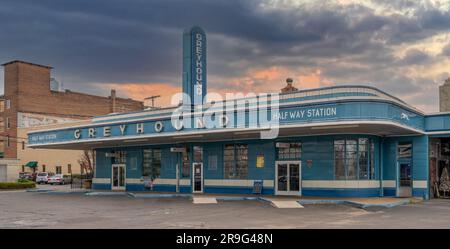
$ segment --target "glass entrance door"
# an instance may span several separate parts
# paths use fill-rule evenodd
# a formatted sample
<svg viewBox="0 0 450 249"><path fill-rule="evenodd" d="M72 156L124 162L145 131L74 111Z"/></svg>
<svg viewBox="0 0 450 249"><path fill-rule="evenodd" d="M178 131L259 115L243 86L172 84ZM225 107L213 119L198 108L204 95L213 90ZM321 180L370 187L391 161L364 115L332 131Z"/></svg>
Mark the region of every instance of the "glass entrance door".
<svg viewBox="0 0 450 249"><path fill-rule="evenodd" d="M276 176L275 191L277 195L301 195L301 191L300 184L301 180L300 176L301 166L301 161L281 161L276 163Z"/></svg>
<svg viewBox="0 0 450 249"><path fill-rule="evenodd" d="M399 162L399 183L398 196L401 197L411 197L412 195L412 182L411 167L411 163L409 162Z"/></svg>
<svg viewBox="0 0 450 249"><path fill-rule="evenodd" d="M203 191L203 163L193 163L193 175L192 173L193 179L193 193L202 193Z"/></svg>
<svg viewBox="0 0 450 249"><path fill-rule="evenodd" d="M112 184L111 186L112 190L125 190L125 164L113 164L112 167Z"/></svg>

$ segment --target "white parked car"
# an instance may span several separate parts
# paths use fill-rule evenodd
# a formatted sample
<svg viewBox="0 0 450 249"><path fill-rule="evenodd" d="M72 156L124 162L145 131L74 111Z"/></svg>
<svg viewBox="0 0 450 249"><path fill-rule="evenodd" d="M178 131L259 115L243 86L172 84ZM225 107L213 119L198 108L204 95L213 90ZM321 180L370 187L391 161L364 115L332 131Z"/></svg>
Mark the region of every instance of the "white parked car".
<svg viewBox="0 0 450 249"><path fill-rule="evenodd" d="M48 183L48 179L54 174L46 172L45 172L41 172L37 174L36 179L36 183L40 184L43 183Z"/></svg>
<svg viewBox="0 0 450 249"><path fill-rule="evenodd" d="M58 184L63 185L65 184L65 180L63 174L56 174L48 178L48 183L53 185L54 184Z"/></svg>

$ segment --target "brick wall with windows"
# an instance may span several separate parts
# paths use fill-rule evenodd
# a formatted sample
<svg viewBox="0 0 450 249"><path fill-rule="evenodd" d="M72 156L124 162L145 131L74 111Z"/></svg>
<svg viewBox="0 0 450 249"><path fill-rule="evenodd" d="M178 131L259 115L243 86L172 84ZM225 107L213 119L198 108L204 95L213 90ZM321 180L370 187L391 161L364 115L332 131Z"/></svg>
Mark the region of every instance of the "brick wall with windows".
<svg viewBox="0 0 450 249"><path fill-rule="evenodd" d="M17 145L27 138L18 138L17 133L17 128L18 112L40 114L52 116L76 119L84 119L99 115L103 115L114 112L126 112L139 110L143 110L143 102L130 99L120 98L116 97L115 91L111 91L111 96L107 97L93 95L75 92L67 90L63 91L54 91L50 90L50 85L51 67L22 61L12 61L4 64L4 94L2 103L3 111L0 118L3 122L3 132L0 128L0 137L3 142L3 152L5 158L17 158ZM6 146L6 139L9 135L10 147ZM7 128L7 119L9 122L9 128Z"/></svg>

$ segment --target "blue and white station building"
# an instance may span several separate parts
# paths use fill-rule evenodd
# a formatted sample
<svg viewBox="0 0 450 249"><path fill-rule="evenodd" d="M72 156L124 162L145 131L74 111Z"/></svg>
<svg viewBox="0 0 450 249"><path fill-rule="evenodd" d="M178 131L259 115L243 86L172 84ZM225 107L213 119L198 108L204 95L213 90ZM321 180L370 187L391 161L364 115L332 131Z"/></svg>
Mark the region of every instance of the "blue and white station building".
<svg viewBox="0 0 450 249"><path fill-rule="evenodd" d="M207 193L252 194L256 188L264 195L281 195L347 197L414 196L428 198L433 191L433 181L430 174L437 151L433 142L450 136L450 113L427 114L384 91L372 87L361 85L327 87L276 94L248 96L231 100L203 102L207 92L206 69L206 36L201 28L195 27L183 33L183 101L177 106L95 117L83 124L48 130L31 131L28 135L28 146L32 148L87 150L95 150L95 169L92 188L99 190L140 191L156 191L188 193Z"/></svg>

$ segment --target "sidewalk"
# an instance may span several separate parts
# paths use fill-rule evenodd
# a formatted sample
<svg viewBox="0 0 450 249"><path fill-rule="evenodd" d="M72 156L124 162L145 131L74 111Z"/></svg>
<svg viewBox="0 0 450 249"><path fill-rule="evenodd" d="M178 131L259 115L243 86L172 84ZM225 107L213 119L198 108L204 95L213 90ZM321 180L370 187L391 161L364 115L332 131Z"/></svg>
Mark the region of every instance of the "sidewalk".
<svg viewBox="0 0 450 249"><path fill-rule="evenodd" d="M56 194L83 193L87 196L127 196L133 198L147 198L151 199L160 198L188 198L192 200L194 204L217 204L218 201L261 201L266 202L277 208L302 208L306 205L317 205L321 204L342 205L348 205L363 209L372 208L391 208L396 206L422 202L424 199L415 197L407 198L383 197L355 198L318 197L288 196L276 196L266 195L244 194L198 194L184 193L162 192L136 192L114 191L107 190L103 191L96 191L85 189L71 189L69 185L58 186L46 185L39 185L36 189L26 191L28 192L42 192Z"/></svg>

